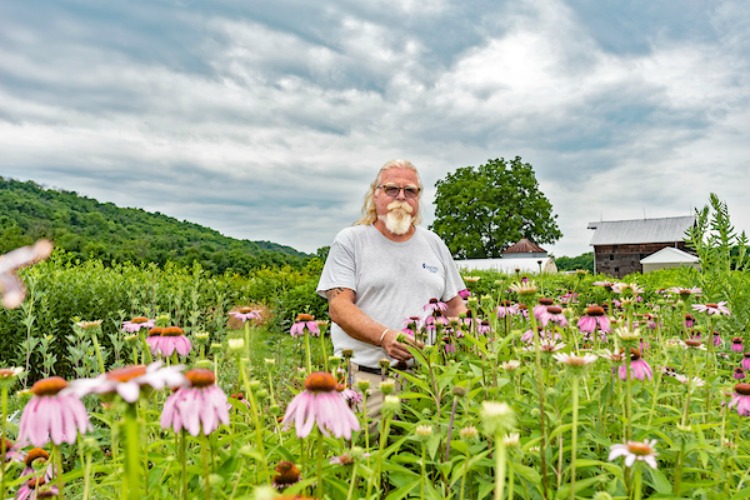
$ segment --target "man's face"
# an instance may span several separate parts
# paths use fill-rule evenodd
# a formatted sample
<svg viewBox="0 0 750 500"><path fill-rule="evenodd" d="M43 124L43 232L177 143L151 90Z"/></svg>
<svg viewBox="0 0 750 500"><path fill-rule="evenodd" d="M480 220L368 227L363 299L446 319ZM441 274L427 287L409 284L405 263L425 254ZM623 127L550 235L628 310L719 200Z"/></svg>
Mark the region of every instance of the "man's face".
<svg viewBox="0 0 750 500"><path fill-rule="evenodd" d="M413 170L401 168L390 168L381 173L379 185L374 194L375 207L379 219L387 223L388 230L396 234L402 234L410 228L412 219L416 217L419 209L419 197L410 197L404 190L400 190L396 193L390 195L386 192L389 187L409 188L418 189L419 184L417 175ZM402 220L406 216L410 216L408 221ZM404 222L399 226L398 221ZM389 224L386 219L391 219Z"/></svg>

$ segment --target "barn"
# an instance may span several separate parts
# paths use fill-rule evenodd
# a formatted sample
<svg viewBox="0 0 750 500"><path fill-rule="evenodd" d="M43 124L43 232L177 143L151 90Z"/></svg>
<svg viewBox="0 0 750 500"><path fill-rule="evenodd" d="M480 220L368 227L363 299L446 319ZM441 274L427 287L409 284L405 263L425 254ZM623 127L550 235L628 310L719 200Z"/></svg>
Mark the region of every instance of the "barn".
<svg viewBox="0 0 750 500"><path fill-rule="evenodd" d="M686 231L695 224L695 216L686 216L646 219L603 221L590 222L587 228L595 231L590 244L594 247L594 267L595 273L604 273L619 278L634 272L643 272L641 260L667 247L675 248L684 252L689 252L685 241Z"/></svg>

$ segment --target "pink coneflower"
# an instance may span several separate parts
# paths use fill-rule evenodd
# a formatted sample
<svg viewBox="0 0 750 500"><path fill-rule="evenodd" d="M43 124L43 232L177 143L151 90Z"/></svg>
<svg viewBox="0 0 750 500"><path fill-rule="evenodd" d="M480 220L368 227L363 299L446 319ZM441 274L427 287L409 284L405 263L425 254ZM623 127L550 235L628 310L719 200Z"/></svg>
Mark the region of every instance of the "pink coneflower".
<svg viewBox="0 0 750 500"><path fill-rule="evenodd" d="M25 296L25 288L22 282L16 275L16 271L21 268L35 263L46 258L52 253L53 247L51 242L47 240L39 240L32 246L26 246L18 248L0 256L0 295L2 299L3 306L9 309L13 309L19 306L22 302Z"/></svg>
<svg viewBox="0 0 750 500"><path fill-rule="evenodd" d="M49 462L50 456L46 450L36 447L38 448L33 448L28 452L23 460L24 464L24 468L20 477L36 474L34 463L38 461L42 464ZM55 475L52 463L49 463L45 470L44 477L49 482Z"/></svg>
<svg viewBox="0 0 750 500"><path fill-rule="evenodd" d="M276 473L273 477L272 482L273 485L277 490L282 491L291 486L297 483L301 480L301 473L298 467L293 462L287 461L280 461L274 469Z"/></svg>
<svg viewBox="0 0 750 500"><path fill-rule="evenodd" d="M140 316L139 317L135 317L128 321L124 321L122 325L122 331L129 333L134 333L138 332L141 328L146 328L150 329L154 327L154 321L146 317Z"/></svg>
<svg viewBox="0 0 750 500"><path fill-rule="evenodd" d="M715 330L712 334L713 338L713 342L715 347L719 347L723 345L723 341L720 335L720 332L716 331Z"/></svg>
<svg viewBox="0 0 750 500"><path fill-rule="evenodd" d="M538 299L538 304L533 308L533 312L534 316L537 320L541 320L542 315L546 312L547 308L554 305L554 300L550 298L542 297Z"/></svg>
<svg viewBox="0 0 750 500"><path fill-rule="evenodd" d="M309 375L305 382L305 390L297 395L288 406L282 422L286 429L294 423L298 437L303 438L309 435L314 425L326 436L330 431L334 436L350 439L352 431L359 430L359 422L346 403L336 390L336 381L330 373L324 372L316 372Z"/></svg>
<svg viewBox="0 0 750 500"><path fill-rule="evenodd" d="M448 308L447 304L443 302L436 298L431 298L429 302L422 308L426 311L433 312L438 311L443 312L447 310Z"/></svg>
<svg viewBox="0 0 750 500"><path fill-rule="evenodd" d="M567 291L569 292L565 294L561 296L560 295L559 302L565 304L577 303L578 299L578 293L573 291Z"/></svg>
<svg viewBox="0 0 750 500"><path fill-rule="evenodd" d="M603 288L607 291L612 291L613 289L614 284L613 282L605 281L597 281L592 283L592 286L602 287Z"/></svg>
<svg viewBox="0 0 750 500"><path fill-rule="evenodd" d="M237 320L241 321L243 323L250 320L261 320L261 315L259 310L254 309L247 307L241 307L236 311L230 311L228 314Z"/></svg>
<svg viewBox="0 0 750 500"><path fill-rule="evenodd" d="M744 383L737 383L734 387L735 392L732 400L729 404L729 407L737 407L738 414L742 416L750 416L750 384Z"/></svg>
<svg viewBox="0 0 750 500"><path fill-rule="evenodd" d="M491 330L491 325L489 321L487 320L482 320L477 326L476 330L477 334L481 335L485 335L489 333Z"/></svg>
<svg viewBox="0 0 750 500"><path fill-rule="evenodd" d="M185 336L182 328L175 326L170 326L161 329L160 338L155 348L152 345L152 354L159 354L165 356L170 356L175 352L181 356L187 356L192 349L192 345L189 339Z"/></svg>
<svg viewBox="0 0 750 500"><path fill-rule="evenodd" d="M471 294L470 290L467 289L463 289L458 292L458 295L464 300L468 299L471 295Z"/></svg>
<svg viewBox="0 0 750 500"><path fill-rule="evenodd" d="M92 379L80 379L72 382L72 388L78 395L95 394L118 394L125 402L134 403L139 399L141 387L149 387L156 390L162 390L166 388L175 388L180 386L186 381L182 373L183 366L179 365L161 368L162 362L158 361L148 365L131 365L113 370Z"/></svg>
<svg viewBox="0 0 750 500"><path fill-rule="evenodd" d="M681 342L682 346L687 349L699 350L703 350L703 351L707 350L706 348L700 340L693 338Z"/></svg>
<svg viewBox="0 0 750 500"><path fill-rule="evenodd" d="M734 337L732 340L732 344L730 348L733 352L742 353L744 349L743 346L743 339L740 337Z"/></svg>
<svg viewBox="0 0 750 500"><path fill-rule="evenodd" d="M611 461L619 457L625 457L625 467L632 467L636 460L643 461L653 469L657 469L657 463L655 458L656 454L654 447L656 440L647 440L643 442L630 441L626 444L616 444L611 446L608 460Z"/></svg>
<svg viewBox="0 0 750 500"><path fill-rule="evenodd" d="M723 301L718 303L696 304L692 305L693 310L700 312L705 312L710 315L730 315L730 312L726 306L726 302Z"/></svg>
<svg viewBox="0 0 750 500"><path fill-rule="evenodd" d="M506 316L510 316L519 314L519 309L517 304L514 304L507 300L503 300L497 308L496 313L498 318L503 318Z"/></svg>
<svg viewBox="0 0 750 500"><path fill-rule="evenodd" d="M691 328L694 326L695 322L695 317L688 313L685 314L684 323L686 327L687 328Z"/></svg>
<svg viewBox="0 0 750 500"><path fill-rule="evenodd" d="M290 335L293 337L299 337L304 335L306 329L310 335L318 336L320 333L319 327L317 323L314 319L314 315L304 313L302 314L298 314L293 325L290 330Z"/></svg>
<svg viewBox="0 0 750 500"><path fill-rule="evenodd" d="M568 323L566 318L561 307L559 306L548 306L545 311L541 314L539 319L542 326L545 327L550 323L552 323L561 327L565 327Z"/></svg>
<svg viewBox="0 0 750 500"><path fill-rule="evenodd" d="M447 317L437 314L439 315L431 315L426 317L424 321L424 325L426 330L431 331L435 331L439 323L444 326L448 326L450 322Z"/></svg>
<svg viewBox="0 0 750 500"><path fill-rule="evenodd" d="M745 352L743 355L743 360L742 358L741 364L742 368L746 370L750 370L750 352Z"/></svg>
<svg viewBox="0 0 750 500"><path fill-rule="evenodd" d="M24 460L23 452L22 447L10 440L6 438L5 441L5 462L7 463L13 461L19 462ZM0 439L4 439L1 437L0 435Z"/></svg>
<svg viewBox="0 0 750 500"><path fill-rule="evenodd" d="M646 313L648 314L644 314L644 319L646 323L647 328L651 329L652 330L656 329L657 325L657 320L658 318L654 315L650 314Z"/></svg>
<svg viewBox="0 0 750 500"><path fill-rule="evenodd" d="M739 367L734 368L733 377L736 380L741 380L745 379L746 376L743 368Z"/></svg>
<svg viewBox="0 0 750 500"><path fill-rule="evenodd" d="M161 335L163 328L159 327L154 327L148 330L146 341L153 355L157 355L160 351Z"/></svg>
<svg viewBox="0 0 750 500"><path fill-rule="evenodd" d="M44 498L57 498L59 494L59 491L56 485L47 486L47 481L43 476L38 478L33 478L25 482L18 491L15 498L17 500L34 500Z"/></svg>
<svg viewBox="0 0 750 500"><path fill-rule="evenodd" d="M607 359L616 363L619 363L626 358L624 358L624 348L620 348L619 350L604 350L598 355L603 358Z"/></svg>
<svg viewBox="0 0 750 500"><path fill-rule="evenodd" d="M606 315L604 309L598 305L593 304L588 306L584 314L579 320L577 324L578 327L581 332L593 333L598 329L607 333L611 333L611 324L609 319Z"/></svg>
<svg viewBox="0 0 750 500"><path fill-rule="evenodd" d="M637 296L643 293L645 290L636 284L632 283L625 283L619 282L612 285L612 291L618 294L627 296L631 295L633 296Z"/></svg>
<svg viewBox="0 0 750 500"><path fill-rule="evenodd" d="M551 353L559 351L565 347L565 343L557 343L555 340L546 338L541 340L540 345L540 350L544 352L549 352ZM530 348L533 349L533 346Z"/></svg>
<svg viewBox="0 0 750 500"><path fill-rule="evenodd" d="M341 396L348 404L350 408L355 406L363 401L363 395L356 391L350 388L346 388L340 391Z"/></svg>
<svg viewBox="0 0 750 500"><path fill-rule="evenodd" d="M650 380L653 378L652 370L646 361L641 356L640 350L631 347L631 355L630 372L633 378L640 380L647 378ZM621 380L627 380L627 366L624 364L618 368L618 375Z"/></svg>
<svg viewBox="0 0 750 500"><path fill-rule="evenodd" d="M30 390L34 395L24 408L19 427L19 443L24 445L29 442L36 447L42 447L51 440L56 446L64 442L70 444L75 442L78 434L92 429L85 408L78 395L74 393L65 380L60 377L52 377L37 381Z"/></svg>
<svg viewBox="0 0 750 500"><path fill-rule="evenodd" d="M667 290L667 292L677 295L679 295L682 300L686 300L692 296L699 296L702 294L702 290L698 287L688 288L672 287Z"/></svg>
<svg viewBox="0 0 750 500"><path fill-rule="evenodd" d="M227 425L229 421L229 415L227 407L227 396L215 383L215 376L212 370L197 368L185 373L186 384L168 397L165 403L161 417L161 426L165 429L172 427L177 434L184 428L193 436L197 436L202 428L204 434L208 435L216 429L220 423Z"/></svg>

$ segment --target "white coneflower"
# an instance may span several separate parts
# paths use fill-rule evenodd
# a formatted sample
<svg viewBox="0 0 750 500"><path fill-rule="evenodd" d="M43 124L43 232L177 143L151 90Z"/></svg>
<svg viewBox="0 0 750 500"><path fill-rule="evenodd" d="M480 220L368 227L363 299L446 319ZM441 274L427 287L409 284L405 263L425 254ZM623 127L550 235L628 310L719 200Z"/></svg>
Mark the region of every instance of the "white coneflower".
<svg viewBox="0 0 750 500"><path fill-rule="evenodd" d="M656 440L647 440L643 442L630 441L626 444L616 444L611 446L608 460L612 461L616 458L623 456L625 457L625 465L630 468L637 460L646 462L652 469L657 469L657 463L655 458L656 454L654 447Z"/></svg>
<svg viewBox="0 0 750 500"><path fill-rule="evenodd" d="M514 371L520 367L521 363L519 360L511 360L504 362L501 364L501 368L505 371L509 372Z"/></svg>
<svg viewBox="0 0 750 500"><path fill-rule="evenodd" d="M418 438L423 439L427 439L433 435L433 427L430 425L418 425L415 429L415 434Z"/></svg>
<svg viewBox="0 0 750 500"><path fill-rule="evenodd" d="M520 434L518 433L511 433L507 435L503 439L505 446L510 447L516 447L519 445L520 441Z"/></svg>
<svg viewBox="0 0 750 500"><path fill-rule="evenodd" d="M485 432L488 436L494 436L498 434L506 434L515 427L516 419L515 413L511 407L506 403L489 401L484 401L480 412Z"/></svg>
<svg viewBox="0 0 750 500"><path fill-rule="evenodd" d="M537 293L538 289L536 285L533 281L520 281L522 282L517 282L510 285L509 288L510 291L514 292L520 296L526 296L533 295Z"/></svg>
<svg viewBox="0 0 750 500"><path fill-rule="evenodd" d="M631 329L625 326L616 327L615 331L616 335L623 341L639 341L641 337L640 329L637 327Z"/></svg>
<svg viewBox="0 0 750 500"><path fill-rule="evenodd" d="M575 373L579 373L585 370L590 365L595 362L598 358L595 354L586 354L582 356L564 353L557 353L552 355L553 358L562 364L566 365L569 369Z"/></svg>
<svg viewBox="0 0 750 500"><path fill-rule="evenodd" d="M472 441L478 439L478 430L473 426L468 426L463 428L458 432L463 440Z"/></svg>
<svg viewBox="0 0 750 500"><path fill-rule="evenodd" d="M227 344L230 351L235 351L233 352L241 351L245 349L245 342L243 338L231 338L227 340Z"/></svg>

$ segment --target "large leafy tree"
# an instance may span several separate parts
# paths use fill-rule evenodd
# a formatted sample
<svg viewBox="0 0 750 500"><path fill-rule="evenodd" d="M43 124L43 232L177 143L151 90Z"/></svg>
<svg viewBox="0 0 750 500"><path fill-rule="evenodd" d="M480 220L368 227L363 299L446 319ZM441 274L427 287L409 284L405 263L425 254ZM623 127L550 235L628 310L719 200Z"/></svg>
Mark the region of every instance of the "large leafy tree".
<svg viewBox="0 0 750 500"><path fill-rule="evenodd" d="M503 249L524 237L538 243L553 243L562 237L551 204L540 190L532 166L517 157L510 162L502 158L493 160L477 167L461 167L436 183L435 220L430 228L443 238L454 257L458 259L489 258L499 257Z"/></svg>

